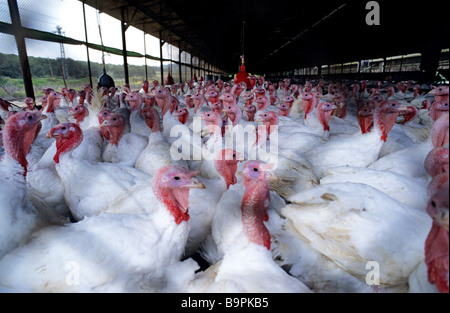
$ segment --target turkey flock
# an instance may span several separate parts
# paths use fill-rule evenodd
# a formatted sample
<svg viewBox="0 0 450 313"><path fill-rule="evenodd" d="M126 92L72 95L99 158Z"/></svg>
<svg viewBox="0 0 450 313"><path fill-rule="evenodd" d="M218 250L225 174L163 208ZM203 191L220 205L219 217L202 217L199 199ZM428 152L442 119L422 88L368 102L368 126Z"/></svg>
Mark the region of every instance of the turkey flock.
<svg viewBox="0 0 450 313"><path fill-rule="evenodd" d="M0 98L1 133L0 150L0 292L165 292L182 293L219 292L335 293L374 292L449 293L449 86L415 85L411 82L341 81L307 81L300 85L287 78L276 83L251 75L244 81L190 79L186 84L160 85L158 81L143 81L140 90L131 90L129 86L93 89L88 85L81 91L65 88L58 92L48 87L36 106L35 100L27 97L21 107Z"/></svg>

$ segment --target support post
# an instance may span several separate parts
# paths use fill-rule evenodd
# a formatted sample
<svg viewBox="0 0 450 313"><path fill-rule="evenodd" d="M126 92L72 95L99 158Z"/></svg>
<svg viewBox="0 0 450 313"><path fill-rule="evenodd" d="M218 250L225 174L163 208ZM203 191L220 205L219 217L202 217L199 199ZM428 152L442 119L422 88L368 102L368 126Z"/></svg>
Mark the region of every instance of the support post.
<svg viewBox="0 0 450 313"><path fill-rule="evenodd" d="M88 43L88 36L86 18L85 8L85 4L86 3L82 2L83 14L84 23L85 35L86 46L87 58L88 71L89 75L89 80L91 88L93 87L92 76L90 60Z"/></svg>
<svg viewBox="0 0 450 313"><path fill-rule="evenodd" d="M160 70L161 74L160 77L161 81L161 85L164 85L164 77L163 60L163 47L162 49L164 42L163 44L162 35L162 31L159 32L160 46Z"/></svg>
<svg viewBox="0 0 450 313"><path fill-rule="evenodd" d="M193 76L193 57L191 53L190 55L190 62L191 73L190 75L192 79Z"/></svg>
<svg viewBox="0 0 450 313"><path fill-rule="evenodd" d="M441 48L437 45L430 45L421 52L421 62L420 66L421 76L423 82L430 83L434 82L436 76L436 72L438 68L441 54Z"/></svg>
<svg viewBox="0 0 450 313"><path fill-rule="evenodd" d="M146 58L147 52L146 47L146 43L145 34L146 36L145 29L145 23L143 23L143 34L144 52L145 72L145 80L149 81L148 80L148 76L147 61L147 56Z"/></svg>
<svg viewBox="0 0 450 313"><path fill-rule="evenodd" d="M122 48L123 56L124 68L125 84L129 85L129 76L127 60L127 59L126 38L125 33L128 27L125 23L125 7L124 5L121 9L121 28L122 38L122 42L123 50Z"/></svg>
<svg viewBox="0 0 450 313"><path fill-rule="evenodd" d="M181 59L182 51L181 42L182 41L179 41L179 59L178 57L179 63L178 65L179 69L179 75L180 85L182 82L182 75L181 62L182 64Z"/></svg>
<svg viewBox="0 0 450 313"><path fill-rule="evenodd" d="M16 0L8 0L9 9L12 23L14 31L14 34L18 51L22 74L26 95L28 97L35 99L31 73L26 47L25 40L21 23L20 18L18 7Z"/></svg>

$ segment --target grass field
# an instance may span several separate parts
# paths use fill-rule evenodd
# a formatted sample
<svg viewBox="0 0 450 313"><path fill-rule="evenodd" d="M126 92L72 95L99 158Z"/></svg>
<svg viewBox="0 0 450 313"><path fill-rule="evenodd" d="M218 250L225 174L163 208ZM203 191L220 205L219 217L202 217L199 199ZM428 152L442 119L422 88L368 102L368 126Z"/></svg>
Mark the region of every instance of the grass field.
<svg viewBox="0 0 450 313"><path fill-rule="evenodd" d="M10 101L15 101L22 102L26 95L22 79L17 79L6 77L0 77L0 98ZM52 88L59 91L64 85L63 78L58 78L48 77L46 78L33 78L33 87L35 95L37 101L43 96L42 89L47 88ZM68 88L72 88L78 91L82 89L84 85L89 83L89 78L83 78L85 79L67 80L66 82ZM132 90L140 90L144 78L138 77L130 77L130 86ZM121 88L125 83L124 79L115 79L115 83L116 87ZM97 79L93 77L93 82L94 88L97 84Z"/></svg>

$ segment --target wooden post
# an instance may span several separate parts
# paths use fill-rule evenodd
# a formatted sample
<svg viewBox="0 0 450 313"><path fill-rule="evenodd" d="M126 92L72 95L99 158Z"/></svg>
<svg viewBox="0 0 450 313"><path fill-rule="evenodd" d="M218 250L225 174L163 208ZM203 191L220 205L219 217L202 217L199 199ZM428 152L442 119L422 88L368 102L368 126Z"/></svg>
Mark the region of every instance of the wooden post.
<svg viewBox="0 0 450 313"><path fill-rule="evenodd" d="M31 73L27 52L26 47L25 40L19 14L18 6L16 0L8 0L9 9L12 23L14 31L14 34L18 51L20 64L23 78L26 95L28 97L35 99Z"/></svg>

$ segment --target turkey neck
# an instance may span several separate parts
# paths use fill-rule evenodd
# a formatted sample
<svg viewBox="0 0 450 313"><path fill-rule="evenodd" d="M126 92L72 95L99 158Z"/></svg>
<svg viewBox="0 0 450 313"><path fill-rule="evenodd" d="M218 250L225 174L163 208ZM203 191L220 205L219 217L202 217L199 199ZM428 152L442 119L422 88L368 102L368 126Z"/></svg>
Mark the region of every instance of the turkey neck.
<svg viewBox="0 0 450 313"><path fill-rule="evenodd" d="M71 140L63 139L56 139L56 145L57 151L53 159L55 163L59 163L60 161L61 156L62 156L69 152L73 150L80 145L83 139L83 135L81 133L79 136L75 136L70 139Z"/></svg>
<svg viewBox="0 0 450 313"><path fill-rule="evenodd" d="M271 244L271 237L269 232L263 222L266 215L270 199L269 190L269 184L265 181L253 181L246 184L244 196L241 204L242 220L244 232L249 241L266 247L269 251Z"/></svg>
<svg viewBox="0 0 450 313"><path fill-rule="evenodd" d="M78 103L79 105L83 105L86 97L86 93L82 94L79 95L79 99Z"/></svg>
<svg viewBox="0 0 450 313"><path fill-rule="evenodd" d="M269 101L263 101L265 102L260 103L262 102L258 103L258 111L263 111L267 109L269 103L267 102Z"/></svg>
<svg viewBox="0 0 450 313"><path fill-rule="evenodd" d="M156 117L155 115L152 121L151 126L150 128L152 133L159 132L160 132L160 120L158 115L156 112Z"/></svg>
<svg viewBox="0 0 450 313"><path fill-rule="evenodd" d="M24 171L24 176L26 176L28 163L26 157L33 142L36 136L36 132L38 132L38 125L28 131L24 132L19 131L13 127L6 126L3 132L3 139L4 143L5 151L7 155L15 160L23 167Z"/></svg>
<svg viewBox="0 0 450 313"><path fill-rule="evenodd" d="M438 109L436 105L432 105L430 109L430 110L429 114L431 118L435 121L437 121L439 118L441 116L449 113L448 108L446 109L448 110L442 109Z"/></svg>
<svg viewBox="0 0 450 313"><path fill-rule="evenodd" d="M131 110L131 111L135 111L135 110L139 109L139 108L142 104L143 103L143 99L141 95L136 96L139 97L130 101L129 99L129 103Z"/></svg>
<svg viewBox="0 0 450 313"><path fill-rule="evenodd" d="M254 117L256 112L251 112L247 111L247 115L249 123L250 122L254 122Z"/></svg>
<svg viewBox="0 0 450 313"><path fill-rule="evenodd" d="M435 102L437 102L444 101L449 102L449 95L447 94L445 95L436 95L435 98Z"/></svg>
<svg viewBox="0 0 450 313"><path fill-rule="evenodd" d="M125 126L109 127L108 126L108 130L110 135L109 141L111 145L118 146L118 144L124 133L126 127Z"/></svg>
<svg viewBox="0 0 450 313"><path fill-rule="evenodd" d="M160 121L159 116L155 109L152 108L153 112L153 113L150 118L149 116L148 118L144 117L144 119L147 125L151 130L152 133L159 132L160 132Z"/></svg>
<svg viewBox="0 0 450 313"><path fill-rule="evenodd" d="M242 111L241 113L240 109L237 109L233 112L227 113L230 119L231 121L232 119L233 126L237 125L241 119L242 117Z"/></svg>
<svg viewBox="0 0 450 313"><path fill-rule="evenodd" d="M289 110L287 109L279 109L278 111L278 115L286 117L289 115Z"/></svg>
<svg viewBox="0 0 450 313"><path fill-rule="evenodd" d="M195 113L200 109L204 102L204 98L202 96L200 99L194 98L194 104L195 108L194 113Z"/></svg>
<svg viewBox="0 0 450 313"><path fill-rule="evenodd" d="M314 100L312 99L304 99L306 100L302 100L302 106L305 113L305 119L306 119L308 114L312 111L313 105Z"/></svg>
<svg viewBox="0 0 450 313"><path fill-rule="evenodd" d="M363 115L357 114L357 121L360 127L361 133L364 134L371 131L370 130L370 129L373 125L373 116L372 114L368 115Z"/></svg>
<svg viewBox="0 0 450 313"><path fill-rule="evenodd" d="M167 93L160 97L156 97L155 95L155 100L158 106L161 108L162 112L162 116L164 116L170 108L171 98L171 94Z"/></svg>
<svg viewBox="0 0 450 313"><path fill-rule="evenodd" d="M235 175L235 174L237 170L237 166L236 162L229 162L221 160L215 160L215 165L217 172L221 175L224 180L226 184L226 188L229 189L229 186L237 183L237 179Z"/></svg>
<svg viewBox="0 0 450 313"><path fill-rule="evenodd" d="M219 116L219 118L216 120L211 120L213 121L207 120L209 121L205 120L205 124L207 128L211 135L212 136L214 136L220 134L220 131L223 123Z"/></svg>
<svg viewBox="0 0 450 313"><path fill-rule="evenodd" d="M54 113L54 111L59 104L61 99L53 96L49 95L47 108L46 112L49 113Z"/></svg>
<svg viewBox="0 0 450 313"><path fill-rule="evenodd" d="M390 112L385 108L376 109L374 121L375 119L375 125L376 129L381 135L381 140L385 142L389 133L393 127L399 114L399 112Z"/></svg>
<svg viewBox="0 0 450 313"><path fill-rule="evenodd" d="M448 114L446 114L446 115L439 118L435 121L432 127L431 137L433 145L436 147L440 147L444 146L449 143L449 121Z"/></svg>
<svg viewBox="0 0 450 313"><path fill-rule="evenodd" d="M81 113L74 115L75 121L76 119L76 124L79 125L80 125L81 122L83 122L88 114L89 111L87 109L85 110Z"/></svg>
<svg viewBox="0 0 450 313"><path fill-rule="evenodd" d="M428 276L429 280L436 284L439 291L448 293L448 268L449 246L449 235L448 231L434 222L430 231L427 237L425 244L425 262L428 267ZM446 266L447 270L444 270Z"/></svg>
<svg viewBox="0 0 450 313"><path fill-rule="evenodd" d="M214 104L218 102L218 100L219 96L214 96L216 97L209 97L208 99L211 104Z"/></svg>
<svg viewBox="0 0 450 313"><path fill-rule="evenodd" d="M175 195L173 191L161 188L154 193L158 199L166 208L170 212L174 218L175 222L177 225L184 221L188 221L190 217L188 213L189 189L187 188L182 188L176 191Z"/></svg>
<svg viewBox="0 0 450 313"><path fill-rule="evenodd" d="M180 115L179 118L180 123L185 124L187 121L188 117L188 113L182 115Z"/></svg>
<svg viewBox="0 0 450 313"><path fill-rule="evenodd" d="M318 110L317 113L317 117L320 123L323 127L324 132L325 131L329 131L330 129L329 125L328 124L329 120L330 120L333 113L333 110Z"/></svg>

